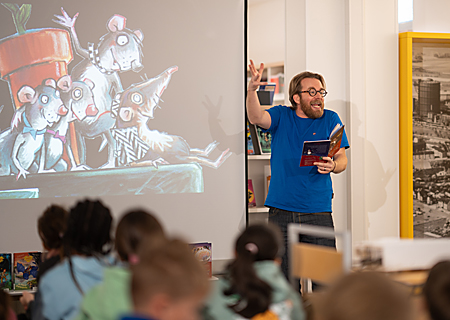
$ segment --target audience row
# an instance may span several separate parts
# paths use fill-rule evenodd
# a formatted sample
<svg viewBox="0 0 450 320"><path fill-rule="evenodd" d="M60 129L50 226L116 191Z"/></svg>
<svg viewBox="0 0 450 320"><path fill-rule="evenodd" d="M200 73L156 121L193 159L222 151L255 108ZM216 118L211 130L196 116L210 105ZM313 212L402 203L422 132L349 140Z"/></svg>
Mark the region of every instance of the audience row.
<svg viewBox="0 0 450 320"><path fill-rule="evenodd" d="M450 320L450 261L440 262L431 270L420 299L411 296L404 286L397 283L384 274L372 272L357 272L347 275L329 287L323 287L314 300L314 313L305 312L303 298L290 284L281 271L280 266L283 248L280 232L274 225L266 224L248 226L238 237L235 244L235 257L217 281L208 279L203 265L197 260L186 242L168 235L155 215L143 210L134 210L124 213L115 229L115 236L111 237L113 221L109 208L100 201L87 199L76 203L68 212L60 206L50 206L38 220L37 227L46 255L40 265L38 280L38 291L34 294L25 291L20 300L27 312L18 316L20 320L112 320L151 319L155 320L228 319L289 319L302 320L312 318L320 320L402 320L419 319L419 314L426 314L426 318L433 320ZM0 291L0 320L15 320L17 316L10 307L11 299L7 293Z"/></svg>

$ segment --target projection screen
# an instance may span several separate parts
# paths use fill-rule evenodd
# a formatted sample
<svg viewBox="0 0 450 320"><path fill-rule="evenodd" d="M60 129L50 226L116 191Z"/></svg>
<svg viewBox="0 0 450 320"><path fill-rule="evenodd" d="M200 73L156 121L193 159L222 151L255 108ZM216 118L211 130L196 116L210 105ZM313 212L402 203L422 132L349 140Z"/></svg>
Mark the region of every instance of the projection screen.
<svg viewBox="0 0 450 320"><path fill-rule="evenodd" d="M155 212L170 233L180 235L190 242L212 242L213 259L227 259L232 257L232 243L246 219L245 142L244 132L245 14L246 0L164 0L103 1L31 1L27 4L6 2L0 6L0 161L0 252L42 250L36 229L36 219L49 204L60 204L68 207L83 198L100 198L110 207L116 220L129 208L144 208Z"/></svg>

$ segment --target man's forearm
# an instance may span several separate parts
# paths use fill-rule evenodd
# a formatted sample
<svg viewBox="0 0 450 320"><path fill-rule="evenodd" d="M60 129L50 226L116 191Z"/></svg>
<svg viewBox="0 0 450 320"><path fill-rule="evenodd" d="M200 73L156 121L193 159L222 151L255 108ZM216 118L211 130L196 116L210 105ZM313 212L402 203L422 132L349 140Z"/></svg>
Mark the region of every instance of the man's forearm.
<svg viewBox="0 0 450 320"><path fill-rule="evenodd" d="M264 111L261 107L256 91L247 91L247 100L246 98L247 112L248 120L253 124L258 124L262 118Z"/></svg>

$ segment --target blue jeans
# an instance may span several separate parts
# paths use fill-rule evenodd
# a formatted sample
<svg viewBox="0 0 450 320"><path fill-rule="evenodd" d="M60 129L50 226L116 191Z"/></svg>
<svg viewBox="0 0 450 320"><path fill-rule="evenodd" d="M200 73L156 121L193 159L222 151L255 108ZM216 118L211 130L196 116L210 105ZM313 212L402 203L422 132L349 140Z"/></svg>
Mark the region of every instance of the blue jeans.
<svg viewBox="0 0 450 320"><path fill-rule="evenodd" d="M281 268L287 279L289 276L289 263L288 250L287 227L288 223L297 223L334 228L333 220L330 212L318 213L303 213L293 212L271 207L269 211L269 222L270 222L276 225L280 228L284 241L284 253L282 257L282 261ZM335 239L316 237L305 235L299 235L299 242L309 243L336 248L336 244Z"/></svg>

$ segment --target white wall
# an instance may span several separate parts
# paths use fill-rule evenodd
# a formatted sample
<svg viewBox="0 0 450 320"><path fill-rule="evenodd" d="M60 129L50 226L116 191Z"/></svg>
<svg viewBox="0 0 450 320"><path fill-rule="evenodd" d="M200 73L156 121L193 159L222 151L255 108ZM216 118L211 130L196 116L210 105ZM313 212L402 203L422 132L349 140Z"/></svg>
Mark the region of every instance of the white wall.
<svg viewBox="0 0 450 320"><path fill-rule="evenodd" d="M414 0L413 5L413 15L412 31L417 32L437 32L450 33L450 21L449 17L450 9L450 1L444 0Z"/></svg>
<svg viewBox="0 0 450 320"><path fill-rule="evenodd" d="M348 169L343 174L332 176L336 195L333 205L336 230L351 228L354 242L370 239L399 235L398 152L398 46L397 8L396 0L320 0L286 0L286 54L285 65L286 81L301 70L310 70L322 73L325 77L330 94L326 99L326 107L337 111L346 125L351 147L347 152L349 163Z"/></svg>
<svg viewBox="0 0 450 320"><path fill-rule="evenodd" d="M248 11L248 27L247 31L248 39L248 58L253 59L255 63L264 62L280 62L284 61L285 43L285 0L249 0Z"/></svg>

